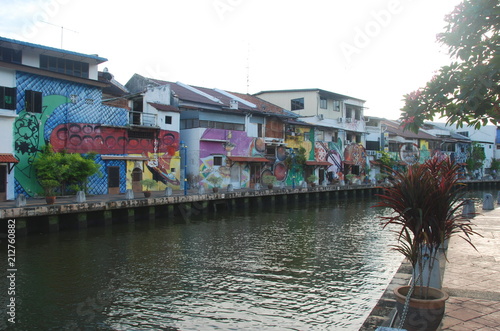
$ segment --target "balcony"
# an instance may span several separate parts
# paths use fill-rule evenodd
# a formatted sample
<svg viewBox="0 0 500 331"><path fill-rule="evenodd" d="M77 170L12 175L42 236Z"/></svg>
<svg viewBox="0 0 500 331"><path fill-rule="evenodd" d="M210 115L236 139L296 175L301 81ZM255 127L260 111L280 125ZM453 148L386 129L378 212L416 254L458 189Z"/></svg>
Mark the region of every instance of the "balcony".
<svg viewBox="0 0 500 331"><path fill-rule="evenodd" d="M143 126L150 127L157 127L157 115L155 114L146 113L142 112L129 111L129 125Z"/></svg>

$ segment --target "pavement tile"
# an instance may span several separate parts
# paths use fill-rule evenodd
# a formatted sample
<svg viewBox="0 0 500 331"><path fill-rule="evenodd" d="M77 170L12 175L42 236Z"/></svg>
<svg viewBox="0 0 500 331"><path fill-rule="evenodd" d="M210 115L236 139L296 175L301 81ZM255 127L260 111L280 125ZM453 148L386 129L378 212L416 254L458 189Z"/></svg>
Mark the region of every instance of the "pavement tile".
<svg viewBox="0 0 500 331"><path fill-rule="evenodd" d="M462 308L450 312L446 314L462 321L468 321L479 317L485 315L481 313L467 308Z"/></svg>
<svg viewBox="0 0 500 331"><path fill-rule="evenodd" d="M484 325L485 328L489 328L492 330L499 330L500 322L500 321L498 321L490 320L486 318L489 315L485 315L485 317L480 320L480 323Z"/></svg>
<svg viewBox="0 0 500 331"><path fill-rule="evenodd" d="M491 314L499 311L497 309L481 303L477 302L477 300L471 300L471 301L467 303L467 308L482 313L483 315L487 314Z"/></svg>
<svg viewBox="0 0 500 331"><path fill-rule="evenodd" d="M441 330L450 330L450 328L454 326L459 324L463 324L463 321L460 320L450 316L445 319L444 319L442 323Z"/></svg>
<svg viewBox="0 0 500 331"><path fill-rule="evenodd" d="M500 312L496 311L498 312L491 313L486 315L484 315L484 319L489 321L496 322L500 330Z"/></svg>
<svg viewBox="0 0 500 331"><path fill-rule="evenodd" d="M452 238L448 251L448 262L446 263L443 284L450 292L461 297L450 296L446 304L445 316L443 320L441 330L464 331L472 330L477 331L500 330L500 301L498 301L500 290L500 245L500 207L492 211L485 211L473 220L474 229L484 237L474 236L472 240L478 251L471 249L469 244L459 238Z"/></svg>

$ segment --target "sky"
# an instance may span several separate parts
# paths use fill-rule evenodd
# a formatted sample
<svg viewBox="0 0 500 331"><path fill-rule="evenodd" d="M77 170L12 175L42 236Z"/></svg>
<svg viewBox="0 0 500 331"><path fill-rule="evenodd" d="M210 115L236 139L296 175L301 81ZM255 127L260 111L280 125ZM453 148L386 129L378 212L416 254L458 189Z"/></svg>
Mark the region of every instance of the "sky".
<svg viewBox="0 0 500 331"><path fill-rule="evenodd" d="M0 14L0 36L87 54L96 54L109 60L99 66L99 70L108 69L120 83L125 84L135 72L147 77L243 93L255 93L267 90L318 88L365 100L365 115L399 119L403 96L423 86L440 67L451 62L446 48L436 42L436 35L445 30L445 18L462 0L301 0L145 0L141 1L67 0L3 0Z"/></svg>

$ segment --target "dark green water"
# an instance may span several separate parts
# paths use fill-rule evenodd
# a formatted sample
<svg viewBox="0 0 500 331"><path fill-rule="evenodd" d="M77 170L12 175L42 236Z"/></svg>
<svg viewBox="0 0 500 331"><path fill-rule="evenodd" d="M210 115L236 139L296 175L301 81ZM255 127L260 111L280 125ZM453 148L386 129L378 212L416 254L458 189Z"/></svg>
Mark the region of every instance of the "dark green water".
<svg viewBox="0 0 500 331"><path fill-rule="evenodd" d="M400 255L389 247L394 241L393 233L382 229L376 216L379 211L370 208L376 201L349 202L341 201L309 203L307 207L291 206L232 212L208 212L187 224L174 224L165 220L147 221L56 234L36 235L18 240L16 254L17 270L16 285L16 322L14 330L311 330L357 330L361 325L390 281L401 261ZM8 282L0 282L2 306L6 307ZM12 327L4 313L0 325ZM0 259L7 261L6 249L2 248ZM1 273L7 278L4 267Z"/></svg>

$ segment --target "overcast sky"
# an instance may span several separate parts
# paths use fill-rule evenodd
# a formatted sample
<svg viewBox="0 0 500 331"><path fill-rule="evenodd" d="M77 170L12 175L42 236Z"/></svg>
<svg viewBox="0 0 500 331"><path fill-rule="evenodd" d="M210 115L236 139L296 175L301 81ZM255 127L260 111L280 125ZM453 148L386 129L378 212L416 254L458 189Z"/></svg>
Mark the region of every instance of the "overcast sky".
<svg viewBox="0 0 500 331"><path fill-rule="evenodd" d="M452 11L461 0L302 0L145 0L141 1L67 0L3 0L0 15L0 36L55 47L69 50L89 54L97 54L108 59L99 69L108 68L123 85L136 73L149 77L245 93L255 93L265 90L305 88L319 88L366 100L366 114L395 119L399 117L403 95L423 86L440 66L451 63L446 49L436 43L436 34L444 31L444 16Z"/></svg>

